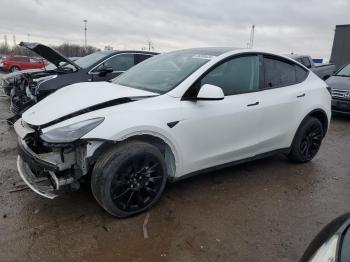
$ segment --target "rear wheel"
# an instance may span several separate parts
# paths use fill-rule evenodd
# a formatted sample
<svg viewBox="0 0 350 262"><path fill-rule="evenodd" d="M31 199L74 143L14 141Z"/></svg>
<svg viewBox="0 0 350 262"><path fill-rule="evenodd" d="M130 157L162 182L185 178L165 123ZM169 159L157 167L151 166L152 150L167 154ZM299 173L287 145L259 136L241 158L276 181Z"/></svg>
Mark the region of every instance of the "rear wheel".
<svg viewBox="0 0 350 262"><path fill-rule="evenodd" d="M154 205L159 199L165 187L167 179L166 169L163 156L157 147L144 142L134 141L119 146L110 150L100 157L96 163L92 174L91 185L93 194L99 204L108 212L114 216L119 217L125 217L145 211Z"/></svg>
<svg viewBox="0 0 350 262"><path fill-rule="evenodd" d="M317 153L321 145L324 136L324 132L322 123L317 118L311 117L307 117L302 123L297 132L292 144L291 151L288 156L290 160L301 163L307 162L313 159Z"/></svg>
<svg viewBox="0 0 350 262"><path fill-rule="evenodd" d="M14 67L11 67L10 72L20 71L20 68L16 66L12 66Z"/></svg>

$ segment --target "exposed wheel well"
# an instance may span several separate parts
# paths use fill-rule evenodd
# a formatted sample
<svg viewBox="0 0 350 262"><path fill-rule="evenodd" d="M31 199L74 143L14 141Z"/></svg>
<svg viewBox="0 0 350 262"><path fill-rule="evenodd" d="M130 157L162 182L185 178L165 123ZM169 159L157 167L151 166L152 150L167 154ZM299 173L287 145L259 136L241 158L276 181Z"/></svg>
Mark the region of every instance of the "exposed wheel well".
<svg viewBox="0 0 350 262"><path fill-rule="evenodd" d="M323 127L324 135L327 133L328 127L328 118L326 113L321 109L316 109L309 113L307 116L315 117L316 118L321 122Z"/></svg>
<svg viewBox="0 0 350 262"><path fill-rule="evenodd" d="M152 135L148 135L144 134L146 135L136 135L128 138L122 141L117 141L115 142L111 141L107 141L103 144L94 152L94 156L90 159L90 163L94 163L100 154L113 147L117 146L122 143L128 143L132 141L141 141L149 143L157 147L163 155L165 160L168 175L171 177L175 176L176 164L175 160L175 156L170 146L162 139L158 137Z"/></svg>

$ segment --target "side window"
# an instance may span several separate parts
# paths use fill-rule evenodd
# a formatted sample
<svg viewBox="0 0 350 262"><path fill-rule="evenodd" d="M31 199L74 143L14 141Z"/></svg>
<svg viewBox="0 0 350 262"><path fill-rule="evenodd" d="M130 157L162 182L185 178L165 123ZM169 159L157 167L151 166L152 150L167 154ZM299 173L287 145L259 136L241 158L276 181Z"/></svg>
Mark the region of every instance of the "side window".
<svg viewBox="0 0 350 262"><path fill-rule="evenodd" d="M301 67L297 65L295 65L296 73L296 79L297 83L299 83L305 80L308 74L308 71Z"/></svg>
<svg viewBox="0 0 350 262"><path fill-rule="evenodd" d="M29 58L25 57L13 57L13 60L19 62L29 62Z"/></svg>
<svg viewBox="0 0 350 262"><path fill-rule="evenodd" d="M270 58L264 58L264 73L265 85L264 83L265 88L275 88L285 86L292 85L297 83L296 76L296 72L295 65L291 64L278 60Z"/></svg>
<svg viewBox="0 0 350 262"><path fill-rule="evenodd" d="M132 54L120 54L108 59L104 63L100 65L97 69L108 67L112 67L114 71L125 71L134 66L134 55Z"/></svg>
<svg viewBox="0 0 350 262"><path fill-rule="evenodd" d="M200 86L203 86L205 84L210 84L215 85L222 88L224 93L226 96L245 93L251 92L259 90L259 56L244 56L229 60L216 67L204 76L200 81Z"/></svg>
<svg viewBox="0 0 350 262"><path fill-rule="evenodd" d="M147 59L152 57L152 55L140 54L135 54L135 65Z"/></svg>

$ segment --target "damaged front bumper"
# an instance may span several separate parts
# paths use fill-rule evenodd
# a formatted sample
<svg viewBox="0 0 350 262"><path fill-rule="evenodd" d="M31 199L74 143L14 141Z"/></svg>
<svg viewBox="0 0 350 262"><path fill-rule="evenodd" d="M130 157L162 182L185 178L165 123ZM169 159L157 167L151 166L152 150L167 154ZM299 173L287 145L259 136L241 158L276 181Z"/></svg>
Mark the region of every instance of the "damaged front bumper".
<svg viewBox="0 0 350 262"><path fill-rule="evenodd" d="M59 189L63 186L77 183L81 177L87 173L86 156L86 144L75 145L68 148L63 145L63 147L55 148L46 147L41 146L34 149L32 147L35 132L36 131L22 123L21 119L14 124L16 132L19 136L18 141L18 153L17 166L20 177L33 191L42 196L51 199L56 198L59 194ZM44 147L44 152L37 152L43 149Z"/></svg>
<svg viewBox="0 0 350 262"><path fill-rule="evenodd" d="M17 161L17 167L19 174L21 178L26 184L26 185L36 193L42 196L51 199L55 198L59 195L53 192L60 190L60 186L71 184L75 181L72 177L62 178L63 177L58 178L54 172L48 170L48 177L38 178L27 163L23 161L19 155Z"/></svg>

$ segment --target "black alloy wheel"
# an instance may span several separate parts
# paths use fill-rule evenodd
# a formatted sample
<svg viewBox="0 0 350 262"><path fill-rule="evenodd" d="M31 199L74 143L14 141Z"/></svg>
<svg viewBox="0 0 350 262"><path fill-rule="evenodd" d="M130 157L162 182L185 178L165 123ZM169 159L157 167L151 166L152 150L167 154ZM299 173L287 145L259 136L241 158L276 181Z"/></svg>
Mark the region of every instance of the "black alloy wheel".
<svg viewBox="0 0 350 262"><path fill-rule="evenodd" d="M301 124L294 138L288 158L295 162L302 163L308 162L314 158L318 152L320 148L322 141L324 137L324 128L320 120L314 117L307 117Z"/></svg>
<svg viewBox="0 0 350 262"><path fill-rule="evenodd" d="M98 203L108 212L114 216L122 218L130 216L144 211L150 208L159 200L167 182L167 171L163 155L156 146L146 142L138 141L131 141L127 142L123 142L115 147L111 148L102 154L97 161L93 169L91 180L91 186L93 194Z"/></svg>
<svg viewBox="0 0 350 262"><path fill-rule="evenodd" d="M323 137L323 132L322 127L316 124L309 126L302 138L300 145L300 150L302 154L306 160L311 160L317 153L321 145L321 144Z"/></svg>
<svg viewBox="0 0 350 262"><path fill-rule="evenodd" d="M161 165L157 159L151 155L140 154L140 155L134 157L123 164L115 174L111 184L111 189L110 191L111 197L115 205L121 210L128 212L142 209L152 202L153 199L157 196L157 192L161 189L164 174Z"/></svg>

